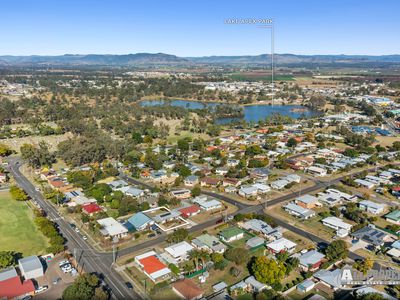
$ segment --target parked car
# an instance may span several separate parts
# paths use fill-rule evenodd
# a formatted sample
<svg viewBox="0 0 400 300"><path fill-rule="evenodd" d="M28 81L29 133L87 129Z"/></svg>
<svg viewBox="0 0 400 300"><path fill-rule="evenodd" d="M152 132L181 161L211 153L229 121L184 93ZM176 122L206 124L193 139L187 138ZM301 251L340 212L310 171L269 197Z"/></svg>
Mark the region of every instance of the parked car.
<svg viewBox="0 0 400 300"><path fill-rule="evenodd" d="M61 281L61 279L59 276L57 279L56 277L53 281L54 286L55 285L60 281Z"/></svg>
<svg viewBox="0 0 400 300"><path fill-rule="evenodd" d="M62 267L64 265L69 264L71 263L67 260L62 260L64 261L59 262L59 266Z"/></svg>
<svg viewBox="0 0 400 300"><path fill-rule="evenodd" d="M133 285L129 282L125 282L126 287L131 290L133 289Z"/></svg>
<svg viewBox="0 0 400 300"><path fill-rule="evenodd" d="M88 239L86 235L85 235L81 237L84 238L82 239L86 241Z"/></svg>
<svg viewBox="0 0 400 300"><path fill-rule="evenodd" d="M35 290L35 294L37 294L42 292L48 289L48 286L46 285L44 286L40 286Z"/></svg>

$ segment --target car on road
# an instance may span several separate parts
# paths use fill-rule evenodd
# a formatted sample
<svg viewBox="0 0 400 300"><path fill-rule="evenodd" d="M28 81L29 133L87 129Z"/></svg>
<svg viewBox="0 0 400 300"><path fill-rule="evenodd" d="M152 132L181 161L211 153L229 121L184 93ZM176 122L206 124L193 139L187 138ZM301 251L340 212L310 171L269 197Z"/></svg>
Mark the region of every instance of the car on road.
<svg viewBox="0 0 400 300"><path fill-rule="evenodd" d="M79 233L80 232L79 228L75 227L75 232Z"/></svg>
<svg viewBox="0 0 400 300"><path fill-rule="evenodd" d="M131 290L133 289L133 285L129 282L125 282L126 287Z"/></svg>
<svg viewBox="0 0 400 300"><path fill-rule="evenodd" d="M34 189L39 192L41 190L39 189L41 188L37 187Z"/></svg>
<svg viewBox="0 0 400 300"><path fill-rule="evenodd" d="M157 235L154 233L149 234L147 237L150 238L154 237Z"/></svg>
<svg viewBox="0 0 400 300"><path fill-rule="evenodd" d="M84 235L83 234L82 239L86 241L88 239L86 235Z"/></svg>

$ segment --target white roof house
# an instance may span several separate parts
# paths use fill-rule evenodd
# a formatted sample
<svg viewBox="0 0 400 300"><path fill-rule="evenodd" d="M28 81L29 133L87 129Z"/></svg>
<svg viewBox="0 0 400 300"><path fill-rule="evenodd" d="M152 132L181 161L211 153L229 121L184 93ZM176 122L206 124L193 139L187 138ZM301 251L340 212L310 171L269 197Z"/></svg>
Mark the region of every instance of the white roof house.
<svg viewBox="0 0 400 300"><path fill-rule="evenodd" d="M277 180L273 182L271 182L271 186L273 189L280 190L284 188L284 187L290 183L289 181L282 179L278 180Z"/></svg>
<svg viewBox="0 0 400 300"><path fill-rule="evenodd" d="M307 219L312 217L315 216L315 211L308 209L293 203L290 203L283 207L289 214L290 214L303 219Z"/></svg>
<svg viewBox="0 0 400 300"><path fill-rule="evenodd" d="M341 237L347 236L350 231L353 225L346 223L339 218L335 217L328 217L324 219L323 218L322 223L326 226L334 229L337 231L337 235Z"/></svg>
<svg viewBox="0 0 400 300"><path fill-rule="evenodd" d="M253 197L257 195L258 191L258 189L256 187L252 186L241 186L238 192L240 196L245 197Z"/></svg>
<svg viewBox="0 0 400 300"><path fill-rule="evenodd" d="M327 175L327 170L323 168L315 166L311 166L307 168L307 172L314 175L322 177Z"/></svg>
<svg viewBox="0 0 400 300"><path fill-rule="evenodd" d="M101 228L100 231L104 236L117 237L124 237L128 234L128 229L121 224L113 218L111 217L110 217L102 219L96 221L102 226L102 230Z"/></svg>
<svg viewBox="0 0 400 300"><path fill-rule="evenodd" d="M370 213L375 214L380 214L384 212L386 206L385 204L377 203L367 200L362 200L364 201L360 201L359 204L360 209L362 209Z"/></svg>
<svg viewBox="0 0 400 300"><path fill-rule="evenodd" d="M44 275L44 269L42 264L40 260L37 256L30 256L18 260L19 268L20 270L25 279L25 280L40 277Z"/></svg>
<svg viewBox="0 0 400 300"><path fill-rule="evenodd" d="M258 193L266 193L270 191L271 191L271 190L270 186L269 186L265 184L259 183L254 183L256 184L252 184L254 185L252 186L256 188Z"/></svg>
<svg viewBox="0 0 400 300"><path fill-rule="evenodd" d="M165 251L173 257L178 262L186 260L190 251L191 251L195 248L194 247L185 241L178 243L165 248Z"/></svg>
<svg viewBox="0 0 400 300"><path fill-rule="evenodd" d="M201 207L200 208L206 211L216 209L218 209L222 207L222 203L219 201L215 199L207 199L207 197L195 197L192 202L197 204Z"/></svg>
<svg viewBox="0 0 400 300"><path fill-rule="evenodd" d="M371 189L375 187L376 185L375 183L365 180L361 179L357 179L353 181L360 185L366 188Z"/></svg>
<svg viewBox="0 0 400 300"><path fill-rule="evenodd" d="M287 239L282 237L282 238L276 240L267 244L266 246L273 252L275 253L279 253L285 251L290 253L293 252L297 244Z"/></svg>

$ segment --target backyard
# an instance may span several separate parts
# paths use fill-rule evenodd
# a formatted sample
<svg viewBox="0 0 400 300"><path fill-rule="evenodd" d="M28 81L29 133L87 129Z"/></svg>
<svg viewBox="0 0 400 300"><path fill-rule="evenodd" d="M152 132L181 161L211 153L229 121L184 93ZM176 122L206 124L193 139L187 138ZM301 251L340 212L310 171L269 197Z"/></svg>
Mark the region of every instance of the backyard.
<svg viewBox="0 0 400 300"><path fill-rule="evenodd" d="M0 251L13 251L20 252L25 256L36 254L45 254L45 250L47 246L46 238L42 235L33 222L33 213L26 203L13 200L8 191L0 191Z"/></svg>

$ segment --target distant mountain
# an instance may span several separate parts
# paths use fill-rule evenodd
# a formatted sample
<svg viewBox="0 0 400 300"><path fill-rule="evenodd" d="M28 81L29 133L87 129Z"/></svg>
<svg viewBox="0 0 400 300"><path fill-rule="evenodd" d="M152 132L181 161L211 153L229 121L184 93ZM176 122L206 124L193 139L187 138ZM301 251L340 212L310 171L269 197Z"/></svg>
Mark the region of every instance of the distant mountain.
<svg viewBox="0 0 400 300"><path fill-rule="evenodd" d="M173 55L161 53L138 53L134 54L118 55L90 54L86 55L72 54L67 54L59 56L0 56L0 66L16 66L65 65L110 66L144 66L167 65L178 65L182 66L199 65L257 65L270 64L271 58L270 54L235 56L215 56L193 57L180 57ZM357 55L306 55L284 54L274 54L274 61L276 65L285 65L289 66L300 65L310 65L314 66L333 65L387 65L400 63L400 55L387 55L379 56Z"/></svg>
<svg viewBox="0 0 400 300"><path fill-rule="evenodd" d="M116 66L151 65L185 64L191 64L187 59L168 54L160 53L153 54L149 53L138 53L136 54L117 55L97 54L80 55L68 54L57 56L0 56L0 60L1 64L16 65L105 65Z"/></svg>

